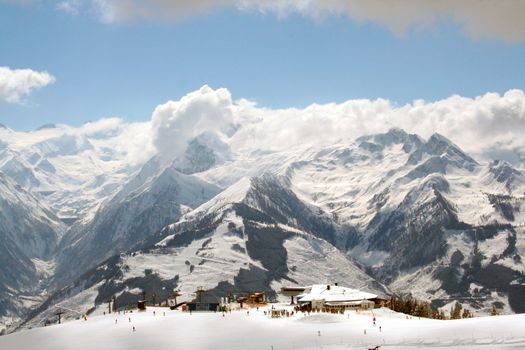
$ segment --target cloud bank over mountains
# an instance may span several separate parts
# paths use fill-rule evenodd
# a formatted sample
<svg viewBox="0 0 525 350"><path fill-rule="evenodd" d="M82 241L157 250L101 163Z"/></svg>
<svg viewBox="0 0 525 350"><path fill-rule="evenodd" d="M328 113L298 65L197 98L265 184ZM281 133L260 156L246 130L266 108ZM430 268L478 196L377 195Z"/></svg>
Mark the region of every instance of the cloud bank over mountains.
<svg viewBox="0 0 525 350"><path fill-rule="evenodd" d="M474 39L501 39L508 42L517 42L525 39L525 22L522 17L525 12L525 2L513 0L439 0L401 0L397 1L377 0L270 0L263 1L247 0L196 0L190 1L150 0L66 0L60 3L58 8L70 13L76 13L83 7L96 12L101 20L108 23L136 20L177 20L223 8L236 8L240 10L270 12L282 17L295 13L317 19L331 15L342 15L354 21L377 23L400 35L411 28L426 27L432 26L441 20L457 22L467 35Z"/></svg>
<svg viewBox="0 0 525 350"><path fill-rule="evenodd" d="M169 101L164 104L158 106L153 113L151 122L152 126L152 141L159 153L169 159L171 159L181 155L189 141L203 133L209 132L223 134L227 133L228 129L234 123L234 114L235 106L232 100L230 92L223 88L214 90L207 86L204 86L200 89L184 96L178 101Z"/></svg>
<svg viewBox="0 0 525 350"><path fill-rule="evenodd" d="M45 86L55 82L55 77L44 71L40 72L29 69L12 69L8 67L0 67L0 101L4 101L8 103L19 103L34 90Z"/></svg>
<svg viewBox="0 0 525 350"><path fill-rule="evenodd" d="M343 103L313 104L304 108L272 109L257 106L254 102L242 99L234 100L226 88L213 89L205 85L200 90L189 93L177 101L169 101L155 108L150 121L139 123L128 123L118 118L103 119L77 128L60 126L62 132L89 138L91 143L114 151L118 158L128 163L140 164L158 152L170 160L180 155L184 152L189 141L203 133L214 134L235 153L247 155L255 151L277 152L295 147L328 145L339 141L350 142L362 135L384 132L394 126L425 137L437 132L447 137L481 161L497 158L507 160L521 167L525 167L525 93L520 90L510 90L504 94L490 93L474 98L468 98L455 95L432 103L420 100L399 107L386 99L366 100L349 100ZM42 130L29 133L18 133L10 139L2 138L10 144L40 142L49 135L56 137L57 131Z"/></svg>
<svg viewBox="0 0 525 350"><path fill-rule="evenodd" d="M351 100L338 104L311 105L303 109L290 109L272 110L239 104L237 108L241 126L231 139L232 147L238 149L258 148L276 150L293 147L307 143L314 145L330 144L338 140L351 140L362 135L384 132L394 126L425 137L437 132L451 139L466 151L478 156L482 161L494 157L525 164L525 144L522 136L525 132L525 94L520 90L510 90L504 94L488 93L473 99L455 95L443 100L434 102L416 101L399 107L387 100Z"/></svg>
<svg viewBox="0 0 525 350"><path fill-rule="evenodd" d="M236 152L248 153L257 150L278 151L309 144L313 146L329 145L339 140L348 141L363 135L384 132L395 126L425 137L437 132L451 139L466 151L476 155L482 161L494 157L525 165L525 141L522 137L525 132L525 93L520 90L511 90L502 95L491 92L473 99L455 95L436 102L415 101L407 105L397 106L385 99L369 100L349 100L343 103L315 104L303 108L277 109L262 108L247 100L233 100L229 91L223 88L215 90L205 86L199 90L188 94L177 101L171 101L156 108L152 117L152 142L160 152L175 156L183 151L188 141L202 133L216 133Z"/></svg>

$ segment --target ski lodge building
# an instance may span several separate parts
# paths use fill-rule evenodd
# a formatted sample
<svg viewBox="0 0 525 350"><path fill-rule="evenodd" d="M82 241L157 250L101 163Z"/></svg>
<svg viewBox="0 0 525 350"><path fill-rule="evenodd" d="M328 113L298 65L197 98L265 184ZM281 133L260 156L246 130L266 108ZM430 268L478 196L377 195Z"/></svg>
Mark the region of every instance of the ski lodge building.
<svg viewBox="0 0 525 350"><path fill-rule="evenodd" d="M292 303L295 296L298 304L302 306L309 306L313 309L335 309L339 310L344 309L372 309L376 306L376 302L380 306L382 299L374 294L353 289L336 285L314 285L306 287L296 287L282 288L282 294L291 297Z"/></svg>

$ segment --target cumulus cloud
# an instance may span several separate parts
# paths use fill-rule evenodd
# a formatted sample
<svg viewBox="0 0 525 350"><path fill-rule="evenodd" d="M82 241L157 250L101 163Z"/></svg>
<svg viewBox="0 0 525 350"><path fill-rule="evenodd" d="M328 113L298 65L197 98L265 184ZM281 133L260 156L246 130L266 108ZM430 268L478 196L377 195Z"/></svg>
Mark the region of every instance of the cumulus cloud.
<svg viewBox="0 0 525 350"><path fill-rule="evenodd" d="M178 101L170 101L157 107L153 113L152 118L152 127L153 143L161 156L170 160L180 155L184 152L189 141L199 135L206 132L211 132L221 134L226 134L233 121L233 104L230 92L225 88L214 90L207 86L203 86L202 88L183 97Z"/></svg>
<svg viewBox="0 0 525 350"><path fill-rule="evenodd" d="M466 34L475 39L486 38L496 38L511 42L522 41L525 37L525 22L522 17L525 12L525 2L517 0L439 0L399 0L395 1L383 0L267 0L263 1L249 0L195 0L191 1L151 0L91 0L101 18L107 22L116 22L137 19L177 19L223 7L234 7L244 10L257 10L276 13L282 17L292 13L298 13L310 17L318 18L332 14L344 15L353 20L363 22L373 22L382 25L397 34L401 34L411 27L424 27L432 25L440 20L452 20L463 26Z"/></svg>
<svg viewBox="0 0 525 350"><path fill-rule="evenodd" d="M311 105L302 109L270 109L258 107L254 103L243 100L233 101L227 89L214 90L205 86L199 90L184 96L180 101L171 101L156 108L152 120L153 143L160 154L166 155L171 159L183 153L189 140L205 132L218 132L236 154L249 154L255 150L278 151L306 145L320 147L340 141L349 142L362 135L385 132L392 127L397 127L426 138L436 132L442 134L482 161L495 157L517 163L525 164L525 141L522 137L525 132L525 94L520 90L511 90L502 95L490 93L474 98L454 96L435 102L416 101L402 106L396 106L386 99L366 100L351 100L338 104ZM232 124L236 125L232 132Z"/></svg>
<svg viewBox="0 0 525 350"><path fill-rule="evenodd" d="M0 67L0 99L9 103L17 103L30 94L34 90L45 86L55 82L55 78L47 72L43 71L43 72L34 71L30 69L11 69L8 67Z"/></svg>

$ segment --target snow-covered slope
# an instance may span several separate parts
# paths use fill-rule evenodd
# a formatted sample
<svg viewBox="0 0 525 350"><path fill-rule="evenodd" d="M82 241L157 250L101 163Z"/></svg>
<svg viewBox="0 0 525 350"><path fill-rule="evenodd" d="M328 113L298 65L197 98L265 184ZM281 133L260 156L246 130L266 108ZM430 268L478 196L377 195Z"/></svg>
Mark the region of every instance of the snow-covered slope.
<svg viewBox="0 0 525 350"><path fill-rule="evenodd" d="M373 269L374 276L397 292L409 291L421 298L432 300L439 306L456 299L478 308L490 309L493 303L508 311L525 312L522 295L524 290L523 269L524 212L525 174L500 161L482 166L441 135L434 135L426 142L395 128L388 133L357 139L357 146L324 151L312 161L294 168L290 179L301 198L333 215L335 221L353 228L357 233L348 246L355 258Z"/></svg>
<svg viewBox="0 0 525 350"><path fill-rule="evenodd" d="M232 175L260 173L263 169L284 177L288 187L302 203L321 215L326 224L316 228L315 232L342 251L349 251L353 258L367 267L374 277L392 287L393 291L404 293L408 291L426 300L435 300L436 306L445 305L453 300L461 300L478 309L490 310L493 303L507 312L525 312L524 300L519 295L524 292L523 265L525 174L505 162L495 161L489 164L480 164L449 140L436 133L426 140L398 129L391 129L388 133L361 137L354 142L342 141L321 149L304 146L281 152L262 152L253 158L225 164L201 174L205 178L226 183L233 180ZM287 213L290 218L301 217L297 210Z"/></svg>
<svg viewBox="0 0 525 350"><path fill-rule="evenodd" d="M0 171L0 300L0 320L8 321L8 319L22 316L27 309L42 301L40 296L39 283L48 275L47 262L53 258L58 241L64 229L63 225L50 209L37 200L33 195L23 189Z"/></svg>
<svg viewBox="0 0 525 350"><path fill-rule="evenodd" d="M0 130L0 169L24 189L29 191L54 210L58 217L69 224L78 219L89 217L102 201L115 193L123 183L127 181L129 176L138 170L153 153L148 149L141 149L142 154L137 155L133 145L119 145L120 137L125 134L136 132L140 125L131 126L123 131L117 120L106 120L99 122L86 124L78 129L63 125L49 125L30 132L19 132L6 128Z"/></svg>
<svg viewBox="0 0 525 350"><path fill-rule="evenodd" d="M337 228L335 244L341 249L349 249L354 258L370 268L373 276L396 292L410 292L426 300L434 300L439 307L455 299L487 311L494 303L506 311L525 312L522 295L524 288L522 256L524 235L525 174L502 161L485 165L479 164L446 138L436 134L426 141L397 129L384 134L362 137L351 145L338 144L320 151L313 158L293 164L286 172L294 191L304 202L317 207L332 219Z"/></svg>
<svg viewBox="0 0 525 350"><path fill-rule="evenodd" d="M367 274L344 252L336 248L323 236L334 230L326 219L303 204L285 185L284 179L271 175L263 175L256 178L245 178L183 217L176 223L168 226L144 242L140 250L115 256L84 275L73 284L58 292L34 313L29 325L39 324L50 315L55 306L66 304L75 309L83 307L70 302L87 291L93 296L91 307L99 305L115 294L119 307L135 302L143 290L157 294L161 301L175 288L179 289L185 298L191 298L197 287L205 287L210 295L225 296L230 292L236 293L254 290L264 290L270 298L275 299L281 287L291 285L304 285L316 282L337 282L350 284L355 288L363 288L385 296L389 292Z"/></svg>
<svg viewBox="0 0 525 350"><path fill-rule="evenodd" d="M83 225L79 225L70 230L60 244L60 252L58 256L58 267L55 282L59 285L73 276L77 276L103 260L115 254L126 251L170 223L176 221L186 212L208 200L219 192L218 188L195 177L180 173L171 166L167 168L163 167L159 159L153 157L132 180L128 183L113 197L101 206L92 220ZM69 263L73 260L76 262L74 267Z"/></svg>
<svg viewBox="0 0 525 350"><path fill-rule="evenodd" d="M0 320L0 329L10 323L15 323L30 308L38 305L51 289L48 279L54 275L57 246L63 238L67 237L67 225L71 228L89 221L102 201L114 195L147 158L151 150L142 147L138 156L134 145L127 143L124 148L120 138L123 134L134 133L142 126L138 125L122 127L117 120L105 120L74 128L63 125L48 125L31 132L18 132L5 127L0 127L0 170L1 174L0 197L2 204L0 228L3 267L0 274L0 283L2 291L0 316L11 315Z"/></svg>
<svg viewBox="0 0 525 350"><path fill-rule="evenodd" d="M385 309L357 313L352 310L342 315L314 313L310 315L299 313L287 318L272 319L264 315L270 308L235 310L231 313L193 313L173 311L168 308L149 308L144 312L123 313L112 315L102 315L102 310L98 310L97 315L86 319L25 331L0 337L0 348L27 350L32 349L51 350L72 349L84 350L99 349L130 350L152 348L160 350L167 349L268 349L369 349L378 346L382 349L395 350L420 348L443 349L521 349L525 347L525 334L523 330L525 315L492 316L455 320L434 320L412 317ZM287 307L282 305L273 305L280 310ZM371 321L376 317L376 327Z"/></svg>

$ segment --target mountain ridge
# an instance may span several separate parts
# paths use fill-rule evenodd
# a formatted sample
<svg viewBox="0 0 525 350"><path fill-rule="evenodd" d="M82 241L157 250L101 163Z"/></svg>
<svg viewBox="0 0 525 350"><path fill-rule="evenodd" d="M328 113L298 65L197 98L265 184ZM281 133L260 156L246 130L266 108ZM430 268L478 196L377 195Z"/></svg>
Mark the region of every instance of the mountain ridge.
<svg viewBox="0 0 525 350"><path fill-rule="evenodd" d="M55 257L56 269L48 301L28 318L27 325L35 325L45 317L54 303L70 303L71 307L85 307L76 301L83 295L90 295L90 308L101 304L109 294L118 294L122 304L132 302L141 288L179 288L190 298L198 277L209 281L206 287L218 295L228 290L239 291L250 288L264 290L274 299L280 286L315 282L326 274L334 277L322 282L358 281L359 286L384 294L409 292L415 298L435 301L435 306L446 308L456 300L481 313L486 313L495 305L503 312L524 312L525 306L519 295L525 287L523 258L525 240L525 177L524 173L505 162L479 163L451 141L438 134L431 135L427 140L398 128L385 133L360 137L353 141L340 141L329 146L315 147L306 144L289 150L252 152L246 157L229 151L225 145L208 136L192 146L184 158L192 166L184 167L180 159L168 164L155 157L114 186L92 212L72 223L58 247L66 250ZM71 260L79 262L71 268Z"/></svg>

